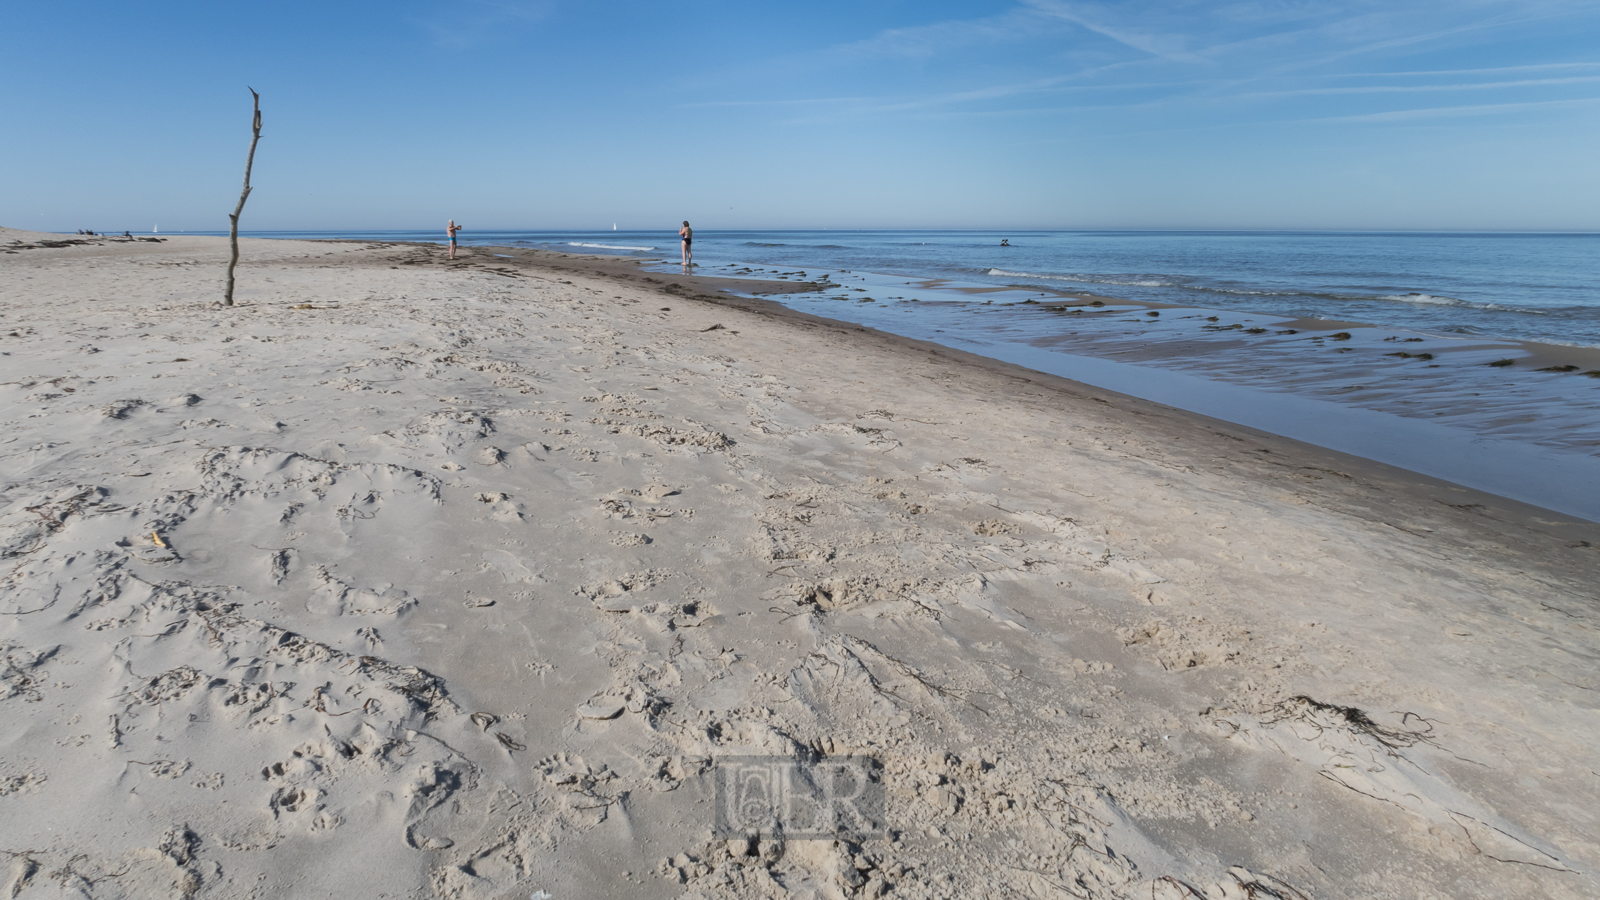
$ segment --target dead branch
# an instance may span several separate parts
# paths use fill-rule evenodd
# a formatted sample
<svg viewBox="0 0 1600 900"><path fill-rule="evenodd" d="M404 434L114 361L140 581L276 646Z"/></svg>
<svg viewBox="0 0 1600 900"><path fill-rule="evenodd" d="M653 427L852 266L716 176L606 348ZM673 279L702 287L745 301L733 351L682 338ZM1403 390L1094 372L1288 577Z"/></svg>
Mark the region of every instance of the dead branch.
<svg viewBox="0 0 1600 900"><path fill-rule="evenodd" d="M252 128L252 139L249 150L244 175L242 192L235 210L230 216L230 260L227 271L224 305L230 307L234 305L233 296L235 282L234 271L239 258L238 241L238 222L246 201L251 192L250 178L254 155L261 133L261 113L259 107L259 94L251 88L246 87L252 93L254 109Z"/></svg>

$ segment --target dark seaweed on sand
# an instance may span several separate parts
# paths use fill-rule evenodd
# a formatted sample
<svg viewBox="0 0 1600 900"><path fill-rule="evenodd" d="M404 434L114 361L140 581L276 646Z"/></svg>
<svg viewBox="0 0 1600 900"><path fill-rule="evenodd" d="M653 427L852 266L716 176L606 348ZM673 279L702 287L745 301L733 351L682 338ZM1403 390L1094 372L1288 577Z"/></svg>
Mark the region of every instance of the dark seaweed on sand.
<svg viewBox="0 0 1600 900"><path fill-rule="evenodd" d="M1431 743L1432 724L1419 715L1407 712L1402 718L1402 727L1393 728L1376 723L1362 709L1322 702L1305 695L1297 695L1279 704L1277 708L1278 715L1266 724L1289 719L1303 720L1306 712L1323 712L1331 714L1355 731L1367 735L1392 752L1421 743ZM1403 726L1413 719L1420 722L1426 727L1420 730L1409 730Z"/></svg>

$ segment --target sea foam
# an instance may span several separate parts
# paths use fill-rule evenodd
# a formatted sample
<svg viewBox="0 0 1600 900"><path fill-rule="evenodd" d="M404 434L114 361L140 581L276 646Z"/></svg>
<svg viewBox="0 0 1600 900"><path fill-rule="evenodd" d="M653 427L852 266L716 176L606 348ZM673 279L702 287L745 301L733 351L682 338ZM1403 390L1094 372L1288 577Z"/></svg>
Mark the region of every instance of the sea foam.
<svg viewBox="0 0 1600 900"><path fill-rule="evenodd" d="M623 250L636 251L652 251L658 249L652 246L637 246L609 245L597 243L581 242L567 242L568 246L583 247L602 249Z"/></svg>
<svg viewBox="0 0 1600 900"><path fill-rule="evenodd" d="M1141 276L1126 276L1121 279L1110 276L1094 276L1077 274L1067 275L1059 275L1019 272L997 269L990 269L987 274L992 276L1039 279L1074 282L1079 283L1150 287L1165 287L1178 286L1172 282L1153 280L1124 280L1128 277L1139 278Z"/></svg>
<svg viewBox="0 0 1600 900"><path fill-rule="evenodd" d="M1444 296L1413 292L1399 295L1379 295L1376 299L1426 305L1432 305L1460 307L1490 311L1502 311L1538 315L1548 315L1548 311L1536 308L1514 306L1487 302L1466 300Z"/></svg>

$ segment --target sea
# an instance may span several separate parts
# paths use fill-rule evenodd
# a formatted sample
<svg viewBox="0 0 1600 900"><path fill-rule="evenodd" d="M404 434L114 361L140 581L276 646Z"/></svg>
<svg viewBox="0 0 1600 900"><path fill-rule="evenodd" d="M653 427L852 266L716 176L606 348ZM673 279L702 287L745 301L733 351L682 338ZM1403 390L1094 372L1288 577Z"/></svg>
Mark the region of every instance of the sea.
<svg viewBox="0 0 1600 900"><path fill-rule="evenodd" d="M738 231L696 230L693 251L698 274L823 282L828 290L770 297L795 308L973 352L1345 452L1600 522L1600 233L784 230ZM682 273L676 229L660 231L462 231L461 243L631 257L664 274ZM442 231L255 232L249 236L441 242ZM1094 297L1101 306L1066 299Z"/></svg>

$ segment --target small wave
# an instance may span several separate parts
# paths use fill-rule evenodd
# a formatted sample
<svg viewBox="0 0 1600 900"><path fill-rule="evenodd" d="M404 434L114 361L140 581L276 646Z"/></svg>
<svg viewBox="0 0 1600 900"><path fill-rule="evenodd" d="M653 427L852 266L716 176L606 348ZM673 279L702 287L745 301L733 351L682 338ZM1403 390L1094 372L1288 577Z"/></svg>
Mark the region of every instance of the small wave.
<svg viewBox="0 0 1600 900"><path fill-rule="evenodd" d="M1556 346L1576 348L1593 349L1600 348L1600 344L1557 340L1545 338L1540 338L1537 343Z"/></svg>
<svg viewBox="0 0 1600 900"><path fill-rule="evenodd" d="M770 248L788 246L787 244L779 243L767 243L752 241L747 241L742 244L743 246L760 247L765 247Z"/></svg>
<svg viewBox="0 0 1600 900"><path fill-rule="evenodd" d="M1340 302L1396 302L1544 316L1551 313L1542 309L1463 299L1417 292L1379 295L1329 292L1305 289L1293 290L1231 288L1151 279L1138 276L1105 276L1080 274L1058 275L1011 271L995 268L988 270L990 276L1060 281L1089 284L1147 287L1172 287L1194 292L1246 297L1270 297L1321 300Z"/></svg>
<svg viewBox="0 0 1600 900"><path fill-rule="evenodd" d="M1449 306L1468 305L1455 298L1417 293L1416 292L1400 295L1379 295L1377 299L1431 305L1444 305Z"/></svg>
<svg viewBox="0 0 1600 900"><path fill-rule="evenodd" d="M1470 301L1446 296L1439 296L1413 292L1399 295L1380 295L1376 299L1427 305L1451 306L1489 311L1503 311L1537 315L1549 315L1546 310L1534 308L1511 306L1489 302Z"/></svg>
<svg viewBox="0 0 1600 900"><path fill-rule="evenodd" d="M609 245L596 243L580 242L567 242L568 246L583 247L603 249L639 251L652 251L658 248L650 246L635 246Z"/></svg>
<svg viewBox="0 0 1600 900"><path fill-rule="evenodd" d="M1352 299L1364 299L1359 296L1318 292L1314 291L1282 291L1237 289L1210 287L1198 285L1187 285L1187 289L1213 293L1242 296L1297 297L1309 297L1321 299L1341 300Z"/></svg>
<svg viewBox="0 0 1600 900"><path fill-rule="evenodd" d="M1179 286L1173 282L1154 280L1126 280L1127 277L1139 278L1139 276L1125 276L1121 278L1106 276L1096 276L1076 274L1072 275L1055 275L1009 271L998 269L990 269L987 274L1000 277L1027 278L1093 284L1105 284L1125 286L1156 287L1168 287Z"/></svg>

